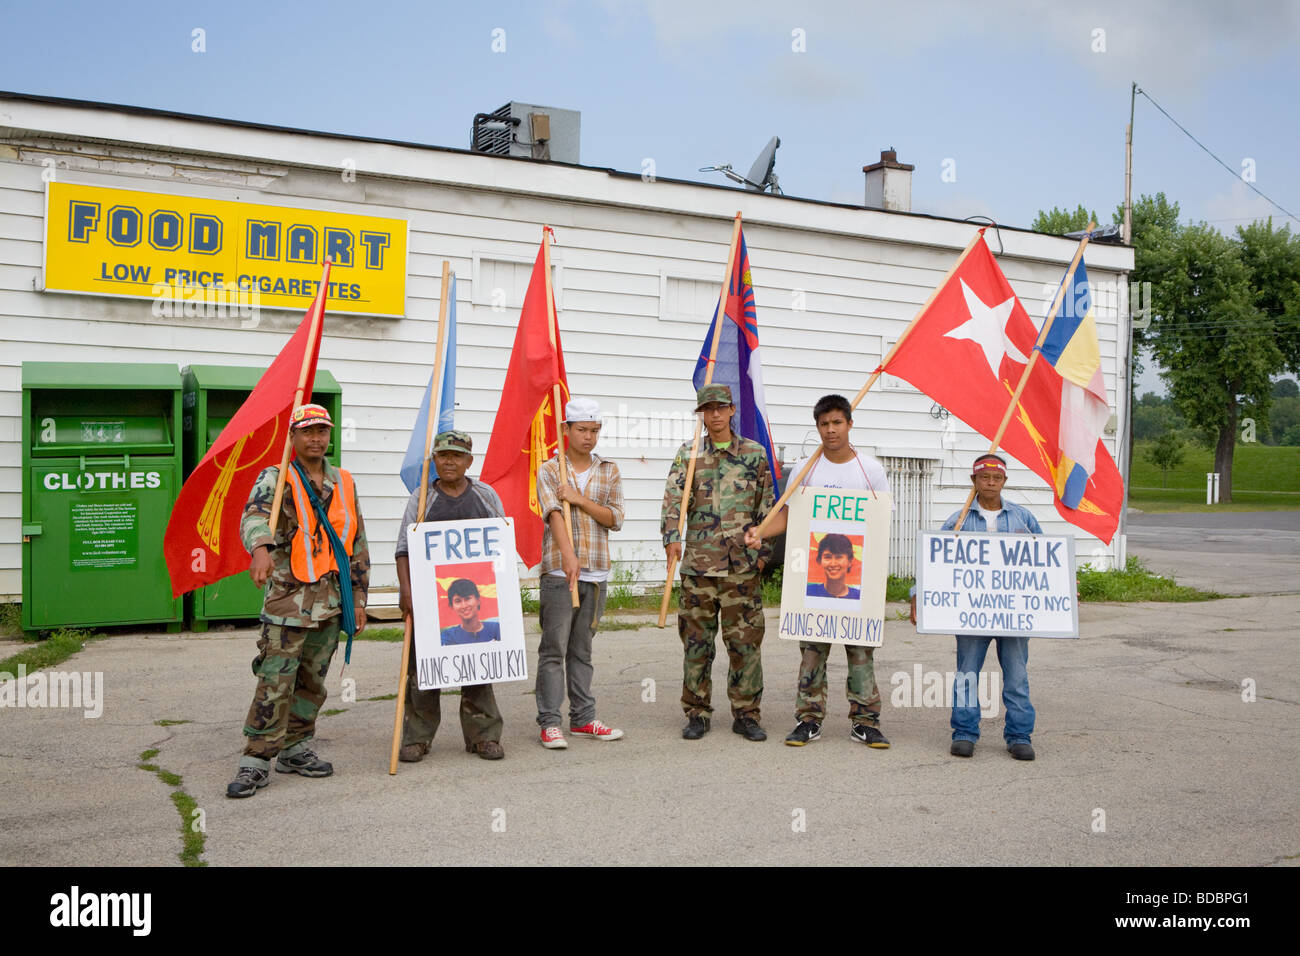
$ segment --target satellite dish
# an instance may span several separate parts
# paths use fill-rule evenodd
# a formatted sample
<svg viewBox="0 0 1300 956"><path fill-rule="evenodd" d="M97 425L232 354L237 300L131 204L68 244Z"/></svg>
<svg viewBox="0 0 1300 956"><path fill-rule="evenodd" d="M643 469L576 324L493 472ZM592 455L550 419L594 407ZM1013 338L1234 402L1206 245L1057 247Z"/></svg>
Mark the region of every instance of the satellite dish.
<svg viewBox="0 0 1300 956"><path fill-rule="evenodd" d="M747 177L746 188L754 189L760 192L764 191L770 185L774 193L780 194L778 180L774 173L776 151L780 144L779 137L773 136L760 153L751 168Z"/></svg>
<svg viewBox="0 0 1300 956"><path fill-rule="evenodd" d="M730 179L754 191L763 192L770 189L773 194L784 194L779 186L779 181L774 172L776 150L780 145L779 137L773 136L762 150L752 166L747 177L734 172L731 164L720 164L702 168L698 171L720 171Z"/></svg>

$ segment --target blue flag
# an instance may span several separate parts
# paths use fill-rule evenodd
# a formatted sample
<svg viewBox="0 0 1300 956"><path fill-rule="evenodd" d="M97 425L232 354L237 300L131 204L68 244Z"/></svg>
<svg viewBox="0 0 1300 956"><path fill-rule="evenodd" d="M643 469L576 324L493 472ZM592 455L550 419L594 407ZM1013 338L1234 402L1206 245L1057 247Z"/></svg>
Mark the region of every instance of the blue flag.
<svg viewBox="0 0 1300 956"><path fill-rule="evenodd" d="M746 244L742 232L727 294L724 318L711 383L730 386L736 411L732 421L733 432L764 446L774 482L780 479L780 466L775 453L765 406L754 293ZM693 377L693 384L697 390L704 385L714 327L718 318L715 307L714 319L705 338Z"/></svg>
<svg viewBox="0 0 1300 956"><path fill-rule="evenodd" d="M451 430L454 426L456 354L456 277L454 273L450 276L447 330L444 343L438 343L442 370L435 433ZM420 483L434 375L432 371L400 471L400 476L408 491L415 491Z"/></svg>

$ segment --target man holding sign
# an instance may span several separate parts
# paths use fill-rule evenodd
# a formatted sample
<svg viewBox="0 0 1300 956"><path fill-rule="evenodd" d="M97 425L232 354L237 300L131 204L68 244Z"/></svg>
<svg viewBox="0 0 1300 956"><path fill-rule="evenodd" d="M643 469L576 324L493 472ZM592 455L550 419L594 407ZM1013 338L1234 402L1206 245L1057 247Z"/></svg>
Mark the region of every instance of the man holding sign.
<svg viewBox="0 0 1300 956"><path fill-rule="evenodd" d="M951 754L960 757L972 757L979 734L980 705L976 688L976 680L984 662L990 641L996 640L998 657L1003 677L1003 701L1006 711L1004 735L1008 751L1017 760L1033 760L1035 756L1031 741L1036 715L1030 700L1027 674L1028 636L957 634L957 671L954 680L951 722L952 732ZM1007 534L1018 533L1043 534L1042 529L1033 514L1023 507L1002 499L1001 493L1006 480L1006 461L999 456L987 453L974 460L971 477L975 492L974 506L967 513L959 531L983 531ZM955 530L959 514L950 516L941 528L945 531ZM916 624L916 598L914 588L911 603L911 621Z"/></svg>
<svg viewBox="0 0 1300 956"><path fill-rule="evenodd" d="M887 494L891 490L884 468L874 457L856 451L848 440L852 422L852 406L842 395L834 394L821 397L812 411L822 445L822 456L804 480L802 486L860 490ZM891 745L880 729L881 698L874 674L873 647L845 643L849 672L846 686L852 737L874 749L888 749ZM785 738L786 745L801 746L819 738L827 707L826 667L831 644L800 640L802 657L798 679L795 729ZM859 601L861 589L850 587L850 572L862 563L855 560L853 545L845 534L827 533L820 539L815 556L809 553L809 563L820 563L824 583L807 584L807 596ZM789 516L787 508L769 526L773 536L787 530ZM758 545L757 527L746 534L747 544ZM802 459L791 474L800 474L808 459Z"/></svg>
<svg viewBox="0 0 1300 956"><path fill-rule="evenodd" d="M433 458L438 478L429 487L426 514L417 518L419 487L410 494L397 539L395 557L399 583L399 607L404 615L412 614L412 591L409 548L406 530L416 523L458 521L505 516L501 500L491 485L469 479L465 474L473 462L471 437L462 431L439 432L434 441ZM491 682L461 685L460 718L466 750L486 759L500 759L505 755L500 743L503 723ZM427 752L440 723L440 689L419 690L416 666L409 669L399 759L404 762L419 762ZM442 631L443 644L462 644L501 638L498 624L478 620L482 600L478 586L471 580L458 578L448 585L446 601L459 623Z"/></svg>

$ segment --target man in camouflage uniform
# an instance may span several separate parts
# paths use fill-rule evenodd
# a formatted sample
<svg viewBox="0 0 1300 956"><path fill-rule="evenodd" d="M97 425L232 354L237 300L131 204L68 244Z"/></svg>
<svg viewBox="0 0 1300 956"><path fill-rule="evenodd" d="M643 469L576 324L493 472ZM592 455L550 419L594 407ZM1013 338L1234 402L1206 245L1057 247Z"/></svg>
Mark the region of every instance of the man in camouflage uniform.
<svg viewBox="0 0 1300 956"><path fill-rule="evenodd" d="M227 797L249 797L269 782L270 761L276 758L276 771L314 777L331 776L333 765L318 758L310 747L317 715L326 698L325 677L339 641L342 609L339 571L327 571L314 582L298 581L291 566L293 541L300 531L299 515L287 480L274 538L270 532L269 521L279 469L274 466L262 470L251 492L241 523L241 539L252 558L250 575L257 586L266 588L261 616L263 627L252 669L258 682L243 732L248 739L236 778L227 788ZM333 424L327 410L316 404L297 407L291 415L290 433L293 447L327 513L337 489L346 475L324 460ZM370 564L367 541L355 489L350 512L357 517L349 570L358 633L364 628Z"/></svg>
<svg viewBox="0 0 1300 956"><path fill-rule="evenodd" d="M679 449L667 480L660 527L670 563L675 556L681 563L681 605L678 622L684 653L682 706L688 719L682 738L699 739L711 728L711 675L719 617L729 658L728 693L734 718L732 731L756 742L767 738L759 723L763 681L760 649L765 627L761 599L761 571L771 554L768 546L753 550L744 544L744 531L759 521L774 505L772 478L763 446L735 434L730 424L735 411L728 385L705 385L697 391L697 410L705 425L690 491L684 554L678 527L692 445L686 443Z"/></svg>

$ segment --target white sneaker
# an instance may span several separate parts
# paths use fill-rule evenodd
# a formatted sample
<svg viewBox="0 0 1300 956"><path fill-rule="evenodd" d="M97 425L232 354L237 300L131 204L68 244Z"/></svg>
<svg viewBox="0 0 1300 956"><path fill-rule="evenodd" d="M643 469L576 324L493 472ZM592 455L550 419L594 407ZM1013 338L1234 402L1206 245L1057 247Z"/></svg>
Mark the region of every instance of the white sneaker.
<svg viewBox="0 0 1300 956"><path fill-rule="evenodd" d="M566 749L568 745L559 727L549 727L541 729L540 738L542 746L548 749Z"/></svg>
<svg viewBox="0 0 1300 956"><path fill-rule="evenodd" d="M622 730L611 728L605 725L600 720L595 720L581 727L571 727L570 731L573 735L608 741L616 740L625 736Z"/></svg>

